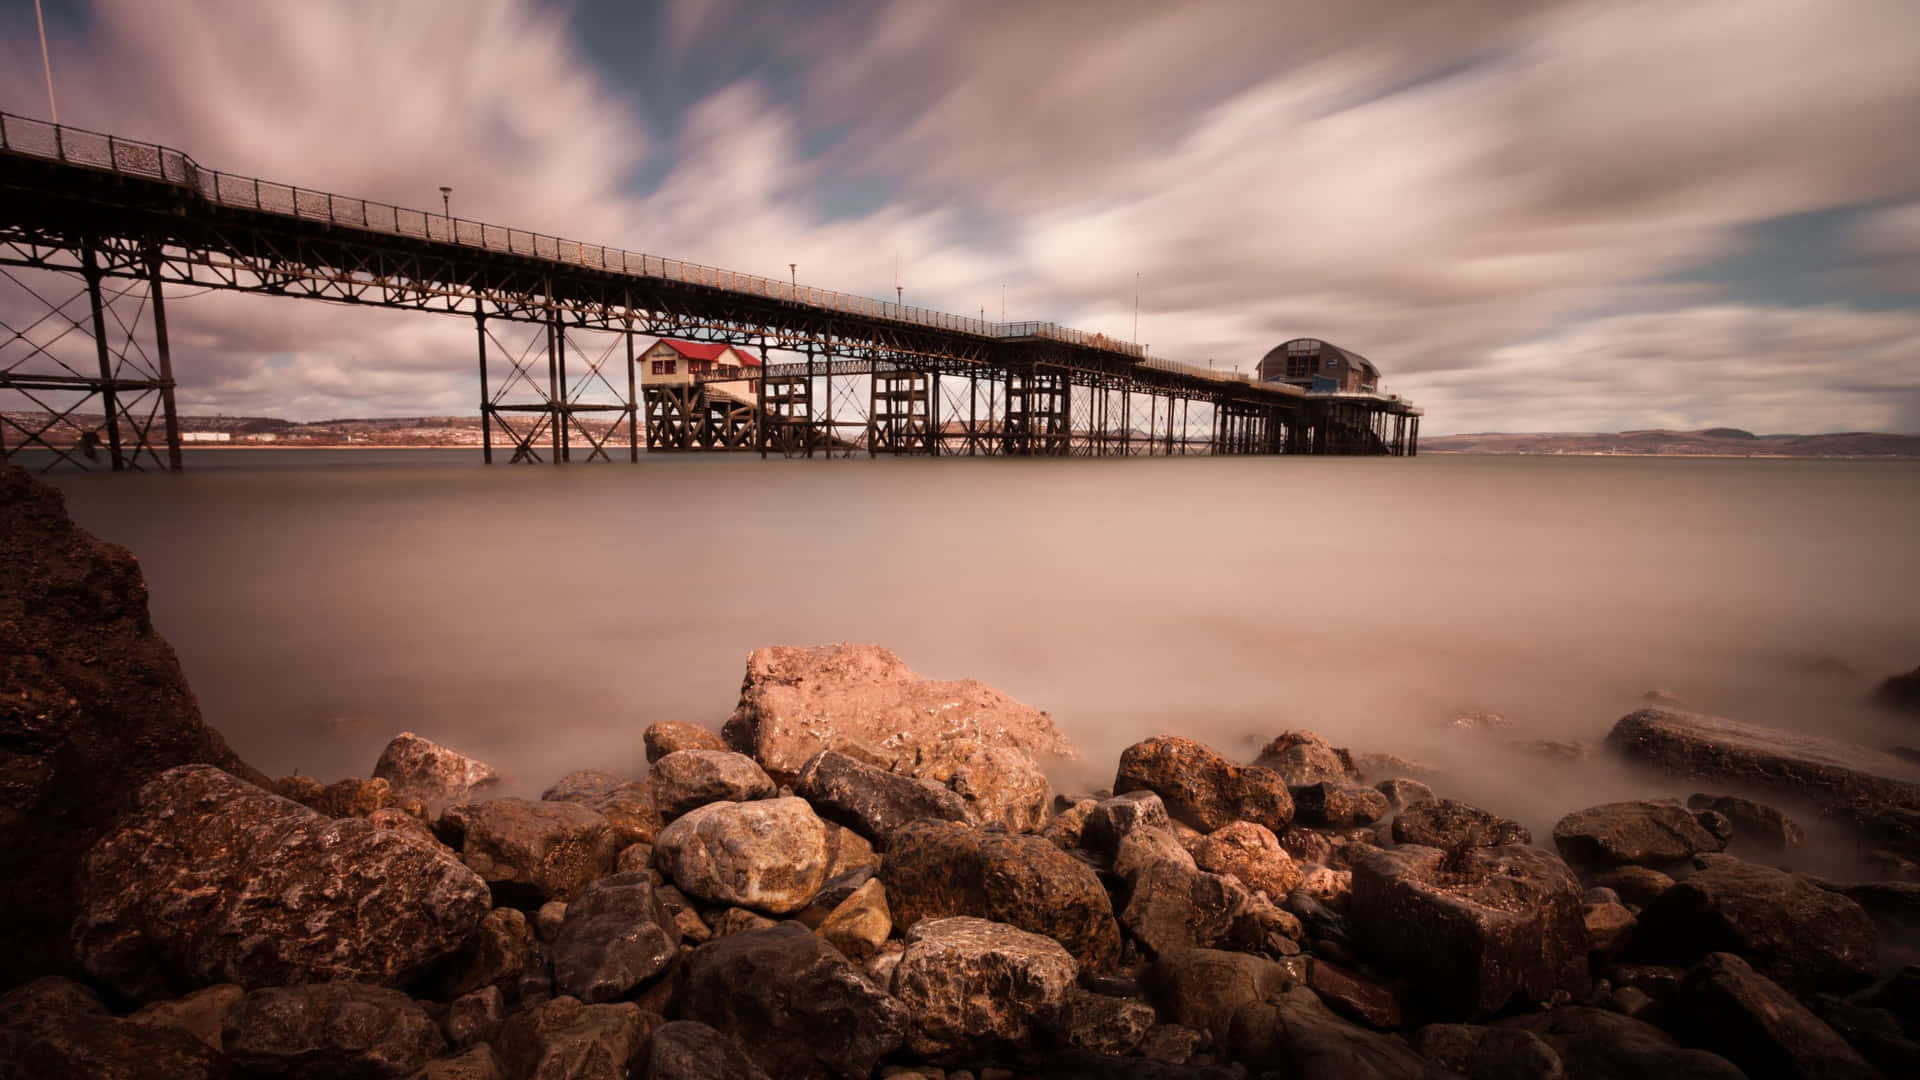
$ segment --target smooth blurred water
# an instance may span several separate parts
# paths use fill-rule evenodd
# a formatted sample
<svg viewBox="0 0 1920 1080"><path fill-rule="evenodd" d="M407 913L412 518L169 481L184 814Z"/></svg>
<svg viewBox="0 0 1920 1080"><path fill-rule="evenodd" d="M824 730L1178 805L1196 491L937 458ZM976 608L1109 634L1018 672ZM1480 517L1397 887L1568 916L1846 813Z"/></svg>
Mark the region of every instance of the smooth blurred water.
<svg viewBox="0 0 1920 1080"><path fill-rule="evenodd" d="M1543 830L1561 813L1606 797L1686 792L1600 761L1561 766L1508 750L1506 737L1597 740L1653 686L1730 716L1882 743L1920 741L1920 726L1873 712L1861 700L1879 677L1920 664L1920 463L1525 457L761 461L734 456L646 456L640 465L481 467L474 451L201 451L182 475L59 475L77 520L140 556L157 625L177 648L209 721L269 774L364 775L392 733L409 728L497 763L530 791L577 767L642 772L641 728L659 718L718 725L733 707L747 651L765 643L881 642L929 677L977 677L1048 711L1089 757L1088 773L1059 783L1105 784L1121 747L1156 731L1187 732L1240 757L1283 728L1313 727L1339 744L1433 761L1455 772L1446 787ZM1442 726L1460 710L1494 710L1514 722L1508 736L1474 737Z"/></svg>

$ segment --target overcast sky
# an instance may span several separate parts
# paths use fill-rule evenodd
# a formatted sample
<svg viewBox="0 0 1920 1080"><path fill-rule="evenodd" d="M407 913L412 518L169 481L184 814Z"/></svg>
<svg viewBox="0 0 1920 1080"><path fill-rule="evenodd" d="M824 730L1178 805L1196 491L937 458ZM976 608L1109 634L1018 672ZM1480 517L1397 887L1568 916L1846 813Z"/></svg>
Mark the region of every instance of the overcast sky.
<svg viewBox="0 0 1920 1080"><path fill-rule="evenodd" d="M1041 319L1128 338L1138 273L1140 337L1159 355L1247 368L1277 342L1317 335L1363 353L1428 412L1424 433L1736 426L1762 431L1920 430L1920 2L1321 2L913 1L894 4L483 0L424 2L46 0L55 86L63 122L182 147L205 166L424 208L449 183L458 215L757 273L873 296L891 295L896 251L907 302L969 314ZM447 318L210 293L172 306L183 411L300 417L474 413L471 323ZM42 118L48 113L30 2L0 9L0 109Z"/></svg>

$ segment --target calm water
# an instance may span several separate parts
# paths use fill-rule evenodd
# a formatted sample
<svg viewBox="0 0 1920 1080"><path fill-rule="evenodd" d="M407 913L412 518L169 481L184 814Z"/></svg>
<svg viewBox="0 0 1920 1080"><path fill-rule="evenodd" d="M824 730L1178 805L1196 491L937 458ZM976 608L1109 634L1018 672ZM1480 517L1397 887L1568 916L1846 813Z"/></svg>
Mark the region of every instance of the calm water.
<svg viewBox="0 0 1920 1080"><path fill-rule="evenodd" d="M654 457L637 466L481 468L473 451L198 451L184 476L61 477L77 520L141 557L158 626L177 648L208 717L250 761L272 774L364 775L391 734L409 728L490 759L531 790L576 767L642 772L641 728L659 718L718 725L733 707L747 650L766 643L882 642L927 676L976 676L1050 712L1093 763L1085 784L1107 783L1119 748L1156 731L1187 732L1241 755L1280 729L1309 726L1354 749L1391 751L1453 768L1447 787L1544 831L1558 814L1604 797L1680 792L1600 763L1556 767L1439 726L1462 709L1504 713L1517 737L1599 740L1644 690L1658 686L1728 715L1887 743L1920 737L1859 703L1876 678L1920 663L1920 463L1538 458L773 461Z"/></svg>

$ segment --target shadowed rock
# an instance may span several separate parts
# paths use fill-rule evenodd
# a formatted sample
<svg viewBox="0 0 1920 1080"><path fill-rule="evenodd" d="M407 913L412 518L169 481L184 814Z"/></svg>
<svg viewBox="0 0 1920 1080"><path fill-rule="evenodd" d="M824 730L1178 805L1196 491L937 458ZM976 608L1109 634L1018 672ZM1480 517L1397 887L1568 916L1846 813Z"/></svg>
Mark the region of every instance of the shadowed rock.
<svg viewBox="0 0 1920 1080"><path fill-rule="evenodd" d="M629 780L614 774L598 771L578 771L567 775L541 795L543 801L569 802L583 805L601 814L616 834L618 846L622 848L638 843L651 843L662 825L650 779Z"/></svg>
<svg viewBox="0 0 1920 1080"><path fill-rule="evenodd" d="M1170 952L1158 958L1145 974L1144 984L1156 1006L1173 1022L1212 1034L1216 1041L1226 1041L1236 1010L1249 1003L1263 1001L1282 990L1304 982L1306 963L1299 958L1286 963L1240 953L1204 948L1192 948Z"/></svg>
<svg viewBox="0 0 1920 1080"><path fill-rule="evenodd" d="M1423 1056L1439 1065L1476 1080L1562 1080L1567 1074L1556 1051L1540 1037L1530 1031L1463 1024L1432 1024L1421 1029L1413 1036L1412 1045Z"/></svg>
<svg viewBox="0 0 1920 1080"><path fill-rule="evenodd" d="M656 897L652 878L642 871L617 874L595 881L569 906L550 950L556 991L589 1003L617 1000L666 969L676 956L680 935Z"/></svg>
<svg viewBox="0 0 1920 1080"><path fill-rule="evenodd" d="M1452 1076L1393 1038L1357 1027L1331 1012L1309 988L1298 987L1243 1006L1235 1013L1228 1042L1237 1060L1246 1064L1253 1073L1298 1077L1336 1076L1356 1080L1448 1080Z"/></svg>
<svg viewBox="0 0 1920 1080"><path fill-rule="evenodd" d="M1576 866L1600 868L1622 865L1665 865L1684 861L1699 853L1723 851L1729 837L1724 818L1716 820L1705 817L1714 811L1690 811L1674 801L1616 801L1567 814L1555 826L1552 837L1561 855Z"/></svg>
<svg viewBox="0 0 1920 1080"><path fill-rule="evenodd" d="M963 799L937 783L882 769L829 749L816 755L804 765L794 783L794 792L809 801L821 815L865 836L883 851L891 834L910 822L922 819L966 821L967 809Z"/></svg>
<svg viewBox="0 0 1920 1080"><path fill-rule="evenodd" d="M1208 833L1238 820L1252 821L1277 832L1286 828L1293 816L1293 802L1287 787L1278 775L1262 767L1238 765L1196 740L1176 736L1158 736L1130 746L1122 753L1114 785L1115 794L1147 789L1159 795L1172 817Z"/></svg>
<svg viewBox="0 0 1920 1080"><path fill-rule="evenodd" d="M247 994L228 1016L223 1033L226 1054L245 1076L292 1078L296 1080L391 1080L409 1075L447 1049L440 1031L419 1005L397 991L347 981L256 990Z"/></svg>
<svg viewBox="0 0 1920 1080"><path fill-rule="evenodd" d="M68 1014L48 1018L20 1048L17 1057L0 1061L0 1076L11 1076L26 1080L145 1080L162 1077L168 1080L223 1080L230 1075L227 1061L203 1042L185 1031L122 1020L101 1014Z"/></svg>
<svg viewBox="0 0 1920 1080"><path fill-rule="evenodd" d="M1396 843L1417 845L1447 849L1459 846L1489 847L1531 843L1531 833L1516 822L1498 816L1466 803L1451 799L1439 799L1413 805L1402 812L1393 822L1392 835Z"/></svg>
<svg viewBox="0 0 1920 1080"><path fill-rule="evenodd" d="M719 1031L699 1021L677 1020L664 1024L655 1030L645 1051L646 1067L635 1074L637 1080L769 1080L768 1076L735 1044Z"/></svg>
<svg viewBox="0 0 1920 1080"><path fill-rule="evenodd" d="M1495 1027L1530 1031L1556 1050L1569 1080L1613 1080L1638 1077L1679 1078L1683 1080L1745 1080L1743 1071L1725 1059L1705 1050L1682 1048L1671 1036L1651 1024L1620 1014L1583 1006L1566 1006L1546 1012L1526 1014L1497 1022Z"/></svg>
<svg viewBox="0 0 1920 1080"><path fill-rule="evenodd" d="M1735 840L1774 850L1798 847L1804 842L1804 831L1793 818L1772 806L1736 796L1701 794L1690 795L1686 805L1691 809L1715 811L1726 817L1733 824Z"/></svg>
<svg viewBox="0 0 1920 1080"><path fill-rule="evenodd" d="M1836 1032L1776 984L1733 954L1713 953L1689 971L1671 1008L1668 1026L1685 1043L1718 1053L1754 1076L1870 1080L1880 1074Z"/></svg>
<svg viewBox="0 0 1920 1080"><path fill-rule="evenodd" d="M591 881L612 871L623 844L604 816L586 806L575 802L508 798L451 807L441 817L440 834L459 849L462 861L491 885L502 902L530 908L550 899L572 901Z"/></svg>
<svg viewBox="0 0 1920 1080"><path fill-rule="evenodd" d="M501 1027L495 1047L510 1077L534 1080L626 1080L651 1033L664 1022L662 1018L629 1002L589 1005L564 995L513 1015Z"/></svg>
<svg viewBox="0 0 1920 1080"><path fill-rule="evenodd" d="M930 1056L962 1051L973 1054L991 1054L996 1048L1028 1044L1037 1028L1059 1010L1069 989L1074 987L1078 968L1071 955L1054 940L1000 923L962 916L919 921L907 934L905 950L893 973L890 992L906 1007L909 1019L906 1046L915 1053Z"/></svg>

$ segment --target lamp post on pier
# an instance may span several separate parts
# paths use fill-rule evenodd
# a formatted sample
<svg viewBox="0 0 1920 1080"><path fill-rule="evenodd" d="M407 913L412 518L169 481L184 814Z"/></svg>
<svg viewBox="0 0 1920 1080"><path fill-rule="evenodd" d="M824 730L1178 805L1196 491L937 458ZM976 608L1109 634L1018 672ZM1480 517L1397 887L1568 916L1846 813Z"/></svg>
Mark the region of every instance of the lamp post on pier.
<svg viewBox="0 0 1920 1080"><path fill-rule="evenodd" d="M442 185L439 190L443 198L443 215L450 218L450 194L452 189L450 186Z"/></svg>

